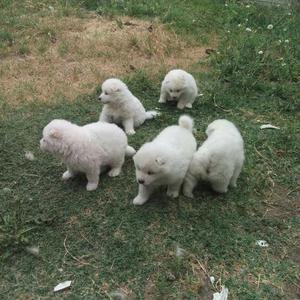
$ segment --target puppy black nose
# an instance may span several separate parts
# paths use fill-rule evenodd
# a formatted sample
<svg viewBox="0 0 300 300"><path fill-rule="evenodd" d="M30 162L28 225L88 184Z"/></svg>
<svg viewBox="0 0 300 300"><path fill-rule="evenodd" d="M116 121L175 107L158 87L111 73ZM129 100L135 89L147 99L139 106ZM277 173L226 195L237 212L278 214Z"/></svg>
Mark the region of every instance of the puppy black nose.
<svg viewBox="0 0 300 300"><path fill-rule="evenodd" d="M101 102L101 96L100 96L98 98Z"/></svg>
<svg viewBox="0 0 300 300"><path fill-rule="evenodd" d="M145 181L141 179L139 179L138 182L140 184L144 184Z"/></svg>

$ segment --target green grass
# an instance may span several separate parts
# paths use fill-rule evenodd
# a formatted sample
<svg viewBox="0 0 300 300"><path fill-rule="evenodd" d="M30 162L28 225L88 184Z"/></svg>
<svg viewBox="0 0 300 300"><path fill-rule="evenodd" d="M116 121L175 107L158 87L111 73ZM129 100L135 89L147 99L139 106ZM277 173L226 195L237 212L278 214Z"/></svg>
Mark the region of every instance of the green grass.
<svg viewBox="0 0 300 300"><path fill-rule="evenodd" d="M38 151L42 128L53 118L64 118L80 124L96 121L101 108L96 97L99 87L90 95L80 95L72 104L60 99L56 105L29 104L11 107L8 99L2 99L0 158L2 169L0 177L0 299L108 299L110 292L120 289L138 299L144 299L149 293L156 299L199 299L205 284L200 279L199 261L209 274L214 276L229 288L230 299L248 300L261 299L296 299L299 295L299 219L300 128L299 123L299 40L300 34L299 13L275 8L271 10L253 6L249 7L230 1L227 7L216 2L172 1L170 6L165 1L115 2L85 1L85 5L105 15L126 14L150 18L156 17L175 28L180 35L196 43L209 33L219 35L218 49L205 63L208 71L194 74L204 95L189 113L194 117L197 130L196 137L199 144L205 139L205 127L216 118L228 118L239 127L245 140L246 162L236 189L232 189L225 195L216 195L204 183L198 186L194 201L181 196L176 200L167 198L162 188L143 207L134 207L131 202L137 192L133 162L127 159L120 177L112 179L101 175L100 188L90 194L85 191L85 177L78 177L66 184L59 179L65 168L58 160ZM141 99L147 109L158 107L162 113L160 117L141 126L135 136L129 138L130 144L137 148L146 141L151 139L165 126L176 123L181 112L173 107L158 104L161 77L152 82L141 69L133 76L123 78L135 95ZM58 282L73 280L71 289L55 296L51 291ZM269 122L280 127L280 130L260 130L259 125ZM25 246L38 246L41 252L37 257L27 252ZM254 245L258 239L266 239L270 245L267 249ZM30 162L24 158L25 150L33 151L36 159ZM175 257L177 245L187 251L183 257ZM5 42L16 35L2 34L0 38ZM190 25L195 15L199 17L199 26ZM269 24L275 25L271 31L266 28ZM149 289L149 282L156 287ZM253 32L245 32L248 26Z"/></svg>

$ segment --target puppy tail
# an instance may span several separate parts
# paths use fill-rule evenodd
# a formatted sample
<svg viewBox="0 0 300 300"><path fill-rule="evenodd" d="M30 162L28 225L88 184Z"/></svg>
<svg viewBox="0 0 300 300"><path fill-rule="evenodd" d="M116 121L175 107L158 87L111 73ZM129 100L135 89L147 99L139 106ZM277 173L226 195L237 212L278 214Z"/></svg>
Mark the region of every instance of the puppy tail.
<svg viewBox="0 0 300 300"><path fill-rule="evenodd" d="M192 118L186 115L182 115L181 117L180 115L179 122L179 126L184 128L190 131L191 132L193 131L193 127L194 123Z"/></svg>
<svg viewBox="0 0 300 300"><path fill-rule="evenodd" d="M128 145L126 148L125 152L125 156L128 157L132 157L136 152L136 150L132 147Z"/></svg>
<svg viewBox="0 0 300 300"><path fill-rule="evenodd" d="M155 117L160 115L160 113L154 110L152 111L147 111L146 113L146 117L147 121L148 119L152 119L155 118Z"/></svg>

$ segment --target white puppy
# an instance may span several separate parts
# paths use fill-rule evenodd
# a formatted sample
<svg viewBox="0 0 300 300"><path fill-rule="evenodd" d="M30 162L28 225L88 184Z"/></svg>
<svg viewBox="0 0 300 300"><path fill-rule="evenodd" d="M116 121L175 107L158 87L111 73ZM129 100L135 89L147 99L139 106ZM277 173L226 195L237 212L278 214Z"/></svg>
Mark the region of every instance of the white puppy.
<svg viewBox="0 0 300 300"><path fill-rule="evenodd" d="M177 69L169 72L165 77L162 83L161 88L161 92L160 96L159 103L165 103L168 101L177 101L177 108L182 109L186 107L191 108L194 101L197 96L198 91L196 83L194 77L190 74L183 70Z"/></svg>
<svg viewBox="0 0 300 300"><path fill-rule="evenodd" d="M233 123L223 119L213 121L206 129L206 135L209 136L194 155L189 167L185 180L183 188L184 195L193 198L193 191L199 179L209 182L214 190L221 193L226 193L229 185L236 188L236 182L242 168L244 161L244 143L240 133Z"/></svg>
<svg viewBox="0 0 300 300"><path fill-rule="evenodd" d="M95 190L98 186L100 171L107 167L111 168L108 174L111 177L119 175L124 161L125 154L128 156L134 156L135 150L127 144L127 137L123 131L116 125L102 122L93 123L83 126L79 126L65 120L59 120L57 119L50 122L43 130L43 137L40 141L40 147L43 151L47 151L60 157L67 166L67 171L63 174L62 179L66 180L74 176L77 172L81 172L85 173L88 181L86 188L89 191Z"/></svg>
<svg viewBox="0 0 300 300"><path fill-rule="evenodd" d="M168 185L167 195L176 198L179 194L179 192L193 154L196 150L196 141L192 133L193 127L193 120L187 116L181 116L179 119L179 126L176 125L167 127L151 142L144 144L139 150L134 157L134 161L136 169L136 177L139 184L139 190L138 194L133 201L133 204L138 205L142 205L147 201L154 190L159 186L164 185Z"/></svg>
<svg viewBox="0 0 300 300"><path fill-rule="evenodd" d="M132 94L128 88L125 83L118 79L113 78L105 80L102 86L102 92L98 99L104 104L99 120L104 122L115 123L119 125L122 125L126 133L129 135L135 134L135 128L143 124L146 119L151 119L159 114L155 111L145 111L145 109L139 100Z"/></svg>

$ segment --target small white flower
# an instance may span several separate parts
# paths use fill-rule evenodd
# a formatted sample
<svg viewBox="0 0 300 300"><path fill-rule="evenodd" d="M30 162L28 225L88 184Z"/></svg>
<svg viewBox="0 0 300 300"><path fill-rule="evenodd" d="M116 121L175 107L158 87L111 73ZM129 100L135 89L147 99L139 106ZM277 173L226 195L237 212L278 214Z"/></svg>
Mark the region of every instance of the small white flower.
<svg viewBox="0 0 300 300"><path fill-rule="evenodd" d="M248 22L248 18L246 18L245 21Z"/></svg>
<svg viewBox="0 0 300 300"><path fill-rule="evenodd" d="M273 29L273 25L271 24L270 23L267 27L267 29L272 30Z"/></svg>
<svg viewBox="0 0 300 300"><path fill-rule="evenodd" d="M241 27L241 24L236 25L239 27Z"/></svg>
<svg viewBox="0 0 300 300"><path fill-rule="evenodd" d="M282 63L281 66L284 66L282 67L286 66L286 63Z"/></svg>
<svg viewBox="0 0 300 300"><path fill-rule="evenodd" d="M229 29L227 32L228 33L230 33Z"/></svg>
<svg viewBox="0 0 300 300"><path fill-rule="evenodd" d="M278 40L279 43L282 43L282 40Z"/></svg>
<svg viewBox="0 0 300 300"><path fill-rule="evenodd" d="M245 30L248 32L252 32L252 29L247 27Z"/></svg>
<svg viewBox="0 0 300 300"><path fill-rule="evenodd" d="M225 3L225 7L228 7L228 5L229 4Z"/></svg>
<svg viewBox="0 0 300 300"><path fill-rule="evenodd" d="M293 15L289 12L288 15L289 16Z"/></svg>
<svg viewBox="0 0 300 300"><path fill-rule="evenodd" d="M219 51L216 52L219 56L220 52Z"/></svg>
<svg viewBox="0 0 300 300"><path fill-rule="evenodd" d="M278 59L280 60L278 61L283 61L285 59L282 57Z"/></svg>
<svg viewBox="0 0 300 300"><path fill-rule="evenodd" d="M289 43L289 40L287 39L283 42L288 43Z"/></svg>
<svg viewBox="0 0 300 300"><path fill-rule="evenodd" d="M249 8L250 8L250 5L247 5L244 7Z"/></svg>
<svg viewBox="0 0 300 300"><path fill-rule="evenodd" d="M287 30L287 28L284 28L283 31L286 32Z"/></svg>
<svg viewBox="0 0 300 300"><path fill-rule="evenodd" d="M261 51L258 51L258 54L261 55L263 54L263 51L259 50Z"/></svg>

